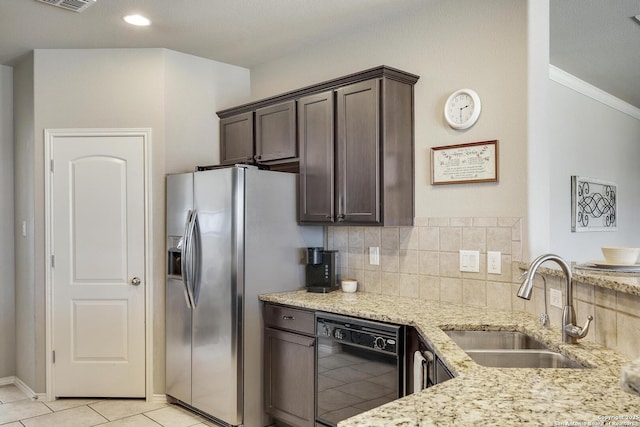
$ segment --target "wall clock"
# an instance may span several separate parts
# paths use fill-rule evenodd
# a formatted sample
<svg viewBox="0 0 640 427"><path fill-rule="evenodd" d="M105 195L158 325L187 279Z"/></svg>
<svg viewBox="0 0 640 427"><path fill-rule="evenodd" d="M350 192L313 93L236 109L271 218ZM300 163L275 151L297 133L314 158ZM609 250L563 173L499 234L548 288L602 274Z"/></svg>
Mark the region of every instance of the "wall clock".
<svg viewBox="0 0 640 427"><path fill-rule="evenodd" d="M477 93L470 89L460 89L451 94L446 101L444 108L444 116L449 126L455 129L466 129L475 124L479 117L481 109L481 102Z"/></svg>

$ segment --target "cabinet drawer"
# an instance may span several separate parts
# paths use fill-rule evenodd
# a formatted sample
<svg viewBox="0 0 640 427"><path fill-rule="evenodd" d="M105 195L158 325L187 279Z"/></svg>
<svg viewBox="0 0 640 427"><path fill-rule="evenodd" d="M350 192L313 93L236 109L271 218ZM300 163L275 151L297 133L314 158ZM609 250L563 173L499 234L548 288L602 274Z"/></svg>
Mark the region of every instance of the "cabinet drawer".
<svg viewBox="0 0 640 427"><path fill-rule="evenodd" d="M264 311L264 320L266 325L269 326L278 328L302 333L312 335L314 334L314 313L311 311L304 310L288 307L269 304L265 304Z"/></svg>

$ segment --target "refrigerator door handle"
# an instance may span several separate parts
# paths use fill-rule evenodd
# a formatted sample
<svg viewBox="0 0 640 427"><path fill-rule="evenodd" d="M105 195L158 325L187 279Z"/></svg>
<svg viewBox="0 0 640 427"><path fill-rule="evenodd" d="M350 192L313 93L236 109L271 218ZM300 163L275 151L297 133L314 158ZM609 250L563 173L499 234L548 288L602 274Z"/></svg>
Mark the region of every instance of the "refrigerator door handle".
<svg viewBox="0 0 640 427"><path fill-rule="evenodd" d="M195 211L189 211L185 227L184 242L184 247L181 266L185 296L185 298L188 308L192 309L194 308L192 292L190 284L192 280L192 244L193 222Z"/></svg>
<svg viewBox="0 0 640 427"><path fill-rule="evenodd" d="M187 214L187 218L185 224L182 242L181 268L181 272L183 287L185 295L185 299L188 307L191 309L190 301L188 297L188 276L189 272L187 266L188 265L187 261L188 255L187 256L188 246L188 232L191 216L192 211L190 209Z"/></svg>
<svg viewBox="0 0 640 427"><path fill-rule="evenodd" d="M198 213L194 210L192 222L193 223L192 227L190 240L191 254L190 264L192 271L190 283L191 287L190 291L191 293L191 302L194 309L197 307L198 299L200 292L200 275L201 259L200 236L200 230L198 220Z"/></svg>

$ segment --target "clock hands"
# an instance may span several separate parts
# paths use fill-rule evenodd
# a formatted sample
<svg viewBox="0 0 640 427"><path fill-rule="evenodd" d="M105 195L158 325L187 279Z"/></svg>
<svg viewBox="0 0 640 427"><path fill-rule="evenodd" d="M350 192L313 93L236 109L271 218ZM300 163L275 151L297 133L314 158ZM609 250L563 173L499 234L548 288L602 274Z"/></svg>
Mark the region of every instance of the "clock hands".
<svg viewBox="0 0 640 427"><path fill-rule="evenodd" d="M459 119L461 123L462 121L462 111L467 108L469 107L469 105L465 105L465 106L459 108Z"/></svg>

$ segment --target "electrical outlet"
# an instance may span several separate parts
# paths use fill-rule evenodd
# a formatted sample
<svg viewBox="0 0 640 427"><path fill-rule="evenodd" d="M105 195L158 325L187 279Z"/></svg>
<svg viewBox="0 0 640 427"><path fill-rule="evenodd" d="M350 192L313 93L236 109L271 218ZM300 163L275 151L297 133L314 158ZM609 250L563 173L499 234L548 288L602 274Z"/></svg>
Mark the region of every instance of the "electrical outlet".
<svg viewBox="0 0 640 427"><path fill-rule="evenodd" d="M460 250L459 254L460 258L460 272L479 272L479 251Z"/></svg>
<svg viewBox="0 0 640 427"><path fill-rule="evenodd" d="M380 263L380 248L378 247L369 247L369 261L370 265L379 265Z"/></svg>
<svg viewBox="0 0 640 427"><path fill-rule="evenodd" d="M497 251L487 251L487 273L490 274L497 274L497 275L501 274L501 252Z"/></svg>
<svg viewBox="0 0 640 427"><path fill-rule="evenodd" d="M562 292L559 290L555 289L551 289L549 290L550 296L550 305L558 308L562 308Z"/></svg>

